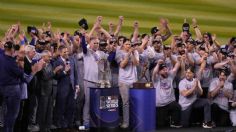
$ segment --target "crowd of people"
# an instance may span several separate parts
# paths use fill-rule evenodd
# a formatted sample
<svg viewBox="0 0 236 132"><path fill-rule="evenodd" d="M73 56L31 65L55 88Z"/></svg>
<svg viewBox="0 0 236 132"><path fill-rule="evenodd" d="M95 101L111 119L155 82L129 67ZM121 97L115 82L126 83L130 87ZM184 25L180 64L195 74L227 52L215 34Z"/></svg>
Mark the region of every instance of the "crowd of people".
<svg viewBox="0 0 236 132"><path fill-rule="evenodd" d="M1 98L0 119L4 132L18 132L35 131L48 132L52 129L69 129L83 125L85 129L89 129L90 125L89 93L90 91L89 87L115 87L119 88L122 105L120 107L121 122L120 127L125 129L129 127L129 89L133 87L133 83L140 82L152 82L156 92L156 124L157 128L164 127L173 127L177 128L190 126L195 122L200 122L203 128L210 128L220 126L236 126L236 38L232 36L226 44L220 44L217 40L216 35L208 32L202 33L195 17L190 24L185 20L182 27L182 32L178 35L173 35L167 19L161 18L159 25L152 28L150 33L145 33L141 34L139 31L139 22L135 21L133 25L133 33L129 36L120 36L124 18L120 15L117 26L109 22L109 30L105 30L102 26L102 16L98 16L89 32L86 19L81 19L78 23L80 28L72 34L67 32L53 31L50 21L41 27L27 26L28 39L24 31L19 23L12 25L1 40L0 45L0 94ZM196 37L194 39L190 29L192 27ZM170 44L164 43L167 39L172 39Z"/></svg>

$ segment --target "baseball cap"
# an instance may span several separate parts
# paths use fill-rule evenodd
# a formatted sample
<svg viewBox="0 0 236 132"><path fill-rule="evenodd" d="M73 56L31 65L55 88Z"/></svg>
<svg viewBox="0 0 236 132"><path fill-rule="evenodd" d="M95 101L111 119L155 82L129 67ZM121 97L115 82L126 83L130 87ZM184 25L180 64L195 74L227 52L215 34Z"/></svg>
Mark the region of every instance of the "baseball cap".
<svg viewBox="0 0 236 132"><path fill-rule="evenodd" d="M78 22L79 26L80 26L84 29L87 30L88 28L87 20L84 18L83 18Z"/></svg>
<svg viewBox="0 0 236 132"><path fill-rule="evenodd" d="M159 67L159 71L167 67L165 64L160 64Z"/></svg>
<svg viewBox="0 0 236 132"><path fill-rule="evenodd" d="M158 32L159 31L158 27L154 27L152 28L151 29L151 34L154 34Z"/></svg>

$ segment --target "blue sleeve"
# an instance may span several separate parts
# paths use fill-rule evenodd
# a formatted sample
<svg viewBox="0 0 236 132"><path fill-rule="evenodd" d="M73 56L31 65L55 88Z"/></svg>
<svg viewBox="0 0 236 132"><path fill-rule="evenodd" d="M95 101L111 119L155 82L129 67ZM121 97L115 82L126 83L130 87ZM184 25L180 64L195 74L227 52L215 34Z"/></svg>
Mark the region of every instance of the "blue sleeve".
<svg viewBox="0 0 236 132"><path fill-rule="evenodd" d="M24 82L28 83L32 80L34 76L30 74L31 75L29 75L25 73L24 74Z"/></svg>
<svg viewBox="0 0 236 132"><path fill-rule="evenodd" d="M85 40L85 36L82 36L81 39L82 40L81 43L84 55L85 54L87 54L87 45Z"/></svg>
<svg viewBox="0 0 236 132"><path fill-rule="evenodd" d="M28 43L28 41L26 37L24 37L24 42L27 43Z"/></svg>
<svg viewBox="0 0 236 132"><path fill-rule="evenodd" d="M30 45L35 45L37 43L35 41L37 40L34 38L33 37L30 43Z"/></svg>
<svg viewBox="0 0 236 132"><path fill-rule="evenodd" d="M4 50L0 48L0 54L3 54L4 52Z"/></svg>
<svg viewBox="0 0 236 132"><path fill-rule="evenodd" d="M117 52L110 52L108 58L107 58L109 62L112 62L114 59L115 61L116 53Z"/></svg>

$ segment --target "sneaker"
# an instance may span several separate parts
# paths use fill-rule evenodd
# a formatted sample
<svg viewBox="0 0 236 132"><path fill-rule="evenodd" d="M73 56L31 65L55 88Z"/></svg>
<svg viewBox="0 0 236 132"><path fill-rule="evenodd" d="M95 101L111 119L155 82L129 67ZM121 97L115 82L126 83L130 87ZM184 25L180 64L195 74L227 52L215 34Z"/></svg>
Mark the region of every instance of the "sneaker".
<svg viewBox="0 0 236 132"><path fill-rule="evenodd" d="M53 123L50 127L50 129L54 129L52 130L59 128L55 125Z"/></svg>
<svg viewBox="0 0 236 132"><path fill-rule="evenodd" d="M0 121L0 126L1 128L4 127L4 123Z"/></svg>
<svg viewBox="0 0 236 132"><path fill-rule="evenodd" d="M124 129L125 129L129 127L129 125L125 123L122 123L120 127Z"/></svg>
<svg viewBox="0 0 236 132"><path fill-rule="evenodd" d="M202 126L204 128L213 128L213 126L211 122L206 122L208 123L203 123Z"/></svg>
<svg viewBox="0 0 236 132"><path fill-rule="evenodd" d="M172 123L170 126L170 127L175 128L181 128L183 126L181 124L177 123Z"/></svg>
<svg viewBox="0 0 236 132"><path fill-rule="evenodd" d="M28 129L28 131L32 132L36 132L40 131L39 126L37 125L29 125L27 129Z"/></svg>
<svg viewBox="0 0 236 132"><path fill-rule="evenodd" d="M89 124L84 124L83 126L79 126L79 130L89 130L90 127Z"/></svg>

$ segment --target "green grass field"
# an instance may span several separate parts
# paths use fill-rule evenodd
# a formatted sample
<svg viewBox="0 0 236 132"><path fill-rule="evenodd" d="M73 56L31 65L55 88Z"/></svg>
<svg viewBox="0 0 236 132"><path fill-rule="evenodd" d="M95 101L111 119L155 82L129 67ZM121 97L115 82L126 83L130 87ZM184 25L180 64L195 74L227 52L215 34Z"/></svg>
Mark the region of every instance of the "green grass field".
<svg viewBox="0 0 236 132"><path fill-rule="evenodd" d="M39 28L43 22L52 21L53 30L55 31L59 28L62 31L66 31L73 32L78 26L77 22L81 18L86 18L90 26L94 23L96 16L100 15L103 16L103 26L107 29L108 22L111 21L116 24L118 21L118 16L122 14L125 18L121 34L126 35L130 35L133 31L132 27L134 19L140 21L140 33L150 33L150 28L159 24L159 18L164 17L169 19L170 26L174 34L178 34L181 32L181 28L184 18L187 18L189 23L193 17L196 17L200 26L201 32L209 32L217 34L218 40L222 43L226 43L231 36L236 36L236 0L199 0L195 1L187 0L115 0L0 0L0 37L2 37L10 25L19 21L21 22L24 29L26 30L27 25L34 25Z"/></svg>

